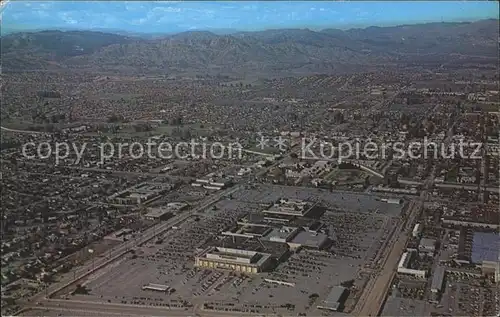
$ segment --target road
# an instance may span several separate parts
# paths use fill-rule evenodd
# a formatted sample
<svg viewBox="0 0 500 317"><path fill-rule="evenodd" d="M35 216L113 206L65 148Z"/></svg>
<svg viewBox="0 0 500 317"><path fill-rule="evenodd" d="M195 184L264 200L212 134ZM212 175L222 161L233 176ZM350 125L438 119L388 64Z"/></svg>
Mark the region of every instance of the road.
<svg viewBox="0 0 500 317"><path fill-rule="evenodd" d="M418 200L411 202L405 220L401 222L388 244L386 254L380 268L376 274L372 274L352 313L354 316L376 316L380 313L384 301L393 279L396 273L396 269L401 255L403 253L410 235L411 230L420 213L427 195L426 190L432 187L432 174L429 180L425 182L426 188L421 194Z"/></svg>
<svg viewBox="0 0 500 317"><path fill-rule="evenodd" d="M464 189L473 190L477 190L478 187L477 184L468 184L456 183L452 183L446 182L448 183L433 183L434 187L447 188ZM423 185L424 183L425 182L411 180L407 179L398 179L398 182L402 184L413 185ZM481 189L486 191L500 193L500 189L497 187L481 187Z"/></svg>
<svg viewBox="0 0 500 317"><path fill-rule="evenodd" d="M419 198L411 202L405 217L398 227L388 246L387 247L387 254L377 274L372 274L369 281L355 307L352 314L356 316L377 316L380 312L394 277L396 273L397 267L400 257L404 251L412 229L420 214L428 195L427 191L433 187L433 181L436 169L433 168L431 174L427 180L423 182L424 188Z"/></svg>
<svg viewBox="0 0 500 317"><path fill-rule="evenodd" d="M37 131L32 131L22 130L12 129L1 126L0 125L0 130L5 130L3 131L11 132L27 134L39 134L48 135L49 133Z"/></svg>
<svg viewBox="0 0 500 317"><path fill-rule="evenodd" d="M409 238L408 229L414 221L418 212L422 206L420 202L413 205L409 213L409 221L405 223L402 223L399 229L395 236L397 240L392 242L393 244L388 246L388 255L382 265L382 269L374 276L372 278L364 291L368 294L364 298L360 298L355 315L358 316L377 316L382 308L382 306L393 279L396 273L396 269L401 255L404 251L408 238Z"/></svg>

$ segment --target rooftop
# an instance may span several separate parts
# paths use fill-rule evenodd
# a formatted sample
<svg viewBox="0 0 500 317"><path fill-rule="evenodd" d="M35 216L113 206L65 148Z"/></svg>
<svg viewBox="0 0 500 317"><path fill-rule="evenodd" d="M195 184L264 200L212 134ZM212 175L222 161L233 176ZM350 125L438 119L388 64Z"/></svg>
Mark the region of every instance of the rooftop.
<svg viewBox="0 0 500 317"><path fill-rule="evenodd" d="M291 242L295 244L300 244L300 245L309 247L318 248L325 244L328 239L328 235L321 233L317 233L311 232L303 231L299 233L298 233Z"/></svg>
<svg viewBox="0 0 500 317"><path fill-rule="evenodd" d="M490 232L476 232L473 237L472 246L472 250L471 259L473 263L480 263L484 261L491 261L493 262L500 261L500 236L498 233Z"/></svg>
<svg viewBox="0 0 500 317"><path fill-rule="evenodd" d="M331 290L327 297L322 303L321 305L318 305L318 308L324 308L333 310L337 310L339 307L341 303L341 299L346 289L344 287L338 286L334 286Z"/></svg>
<svg viewBox="0 0 500 317"><path fill-rule="evenodd" d="M293 238L296 233L298 228L294 227L283 226L279 228L273 228L272 231L263 238L265 240L281 242L286 242Z"/></svg>
<svg viewBox="0 0 500 317"><path fill-rule="evenodd" d="M445 273L445 268L442 266L438 266L434 272L431 284L431 290L437 289L435 290L441 290Z"/></svg>

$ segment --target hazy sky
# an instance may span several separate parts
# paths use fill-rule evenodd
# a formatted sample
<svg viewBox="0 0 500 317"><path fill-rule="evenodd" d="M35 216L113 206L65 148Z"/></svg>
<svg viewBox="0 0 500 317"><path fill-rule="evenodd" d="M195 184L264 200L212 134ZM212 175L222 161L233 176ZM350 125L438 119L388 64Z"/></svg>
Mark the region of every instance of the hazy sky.
<svg viewBox="0 0 500 317"><path fill-rule="evenodd" d="M297 27L317 29L332 27L345 27L379 25L387 25L438 21L466 21L490 18L498 18L499 5L497 1L420 1L406 2L396 1L378 2L374 1L364 2L359 1L341 2L316 2L312 1L296 2L281 1L253 2L240 1L236 2L201 2L189 1L137 2L111 1L21 1L11 0L4 6L2 14L2 32L18 29L53 29L58 28L105 29L152 33L166 33L193 30L233 29L238 30L258 30L272 28L292 28Z"/></svg>

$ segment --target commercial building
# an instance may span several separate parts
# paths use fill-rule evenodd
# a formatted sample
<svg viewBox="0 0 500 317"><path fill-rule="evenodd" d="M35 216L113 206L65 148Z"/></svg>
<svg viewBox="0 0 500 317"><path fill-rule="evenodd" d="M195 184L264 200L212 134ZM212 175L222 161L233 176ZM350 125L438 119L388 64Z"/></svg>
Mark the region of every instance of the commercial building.
<svg viewBox="0 0 500 317"><path fill-rule="evenodd" d="M220 247L210 247L200 253L196 258L195 256L195 266L204 268L223 269L227 269L239 272L254 273L258 273L264 271L268 266L270 264L271 254L263 253L252 251L228 248Z"/></svg>
<svg viewBox="0 0 500 317"><path fill-rule="evenodd" d="M107 199L112 203L124 205L133 205L144 204L152 201L171 189L173 187L170 185L151 183L141 183L141 184L112 195Z"/></svg>
<svg viewBox="0 0 500 317"><path fill-rule="evenodd" d="M450 227L471 227L495 229L500 229L500 215L498 212L498 206L490 205L491 206L485 205L480 206L478 205L471 207L449 208L444 207L441 219L442 223Z"/></svg>
<svg viewBox="0 0 500 317"><path fill-rule="evenodd" d="M254 238L259 237L263 237L269 234L274 229L271 227L263 225L245 224L239 224L221 233L222 235L239 237Z"/></svg>
<svg viewBox="0 0 500 317"><path fill-rule="evenodd" d="M426 274L427 272L423 270L418 270L409 268L409 265L411 260L411 256L412 256L414 252L412 251L408 251L410 252L404 252L398 264L397 272L400 274L411 275L420 278L424 279L426 278Z"/></svg>
<svg viewBox="0 0 500 317"><path fill-rule="evenodd" d="M419 223L417 223L414 227L413 231L412 232L412 236L414 237L418 237L420 235L422 228L421 224Z"/></svg>
<svg viewBox="0 0 500 317"><path fill-rule="evenodd" d="M217 190L221 190L230 186L231 186L232 182L230 179L222 178L213 178L210 176L205 178L197 179L192 184L192 186L197 187L202 187L206 189Z"/></svg>
<svg viewBox="0 0 500 317"><path fill-rule="evenodd" d="M495 282L498 283L500 282L500 256L497 261L483 261L481 265L481 270L483 275L493 275Z"/></svg>
<svg viewBox="0 0 500 317"><path fill-rule="evenodd" d="M445 274L445 267L441 266L438 266L434 272L431 284L431 292L434 293L439 293L442 291Z"/></svg>
<svg viewBox="0 0 500 317"><path fill-rule="evenodd" d="M287 286L294 287L295 287L296 284L292 282L283 281L279 280L265 278L264 281L268 283L274 284Z"/></svg>
<svg viewBox="0 0 500 317"><path fill-rule="evenodd" d="M262 240L266 240L274 242L288 243L291 240L299 233L299 228L296 227L282 226L283 227L273 228L271 230Z"/></svg>
<svg viewBox="0 0 500 317"><path fill-rule="evenodd" d="M391 204L401 204L405 201L403 199L391 198L385 198L381 199L381 201Z"/></svg>
<svg viewBox="0 0 500 317"><path fill-rule="evenodd" d="M408 189L400 188L396 188L380 186L376 186L372 188L372 191L377 192L391 193L398 194L414 195L418 195L419 193L419 191L415 188Z"/></svg>
<svg viewBox="0 0 500 317"><path fill-rule="evenodd" d="M313 206L306 202L301 200L285 199L281 199L279 202L274 204L265 210L262 211L263 214L268 215L279 215L294 216L303 217L311 210Z"/></svg>
<svg viewBox="0 0 500 317"><path fill-rule="evenodd" d="M144 218L150 220L156 221L167 220L173 216L176 213L183 210L188 207L188 204L184 203L176 202L172 202L164 206L152 208L149 208L149 209L148 213L144 215Z"/></svg>
<svg viewBox="0 0 500 317"><path fill-rule="evenodd" d="M120 241L122 242L128 239L133 232L133 230L128 228L123 228L115 232L104 237L105 240Z"/></svg>
<svg viewBox="0 0 500 317"><path fill-rule="evenodd" d="M335 311L338 311L345 300L346 294L346 288L339 286L334 286L330 292L325 300L319 305L316 307L319 309Z"/></svg>
<svg viewBox="0 0 500 317"><path fill-rule="evenodd" d="M473 237L471 255L471 262L480 266L481 270L484 275L493 275L496 282L500 282L500 235L495 232L476 232Z"/></svg>
<svg viewBox="0 0 500 317"><path fill-rule="evenodd" d="M471 258L471 262L476 264L480 264L484 261L488 261L492 262L497 261L500 255L500 234L493 232L475 232L473 236Z"/></svg>
<svg viewBox="0 0 500 317"><path fill-rule="evenodd" d="M479 228L500 229L500 224L469 221L459 220L448 218L443 218L441 219L444 225L445 224L454 226L475 227Z"/></svg>
<svg viewBox="0 0 500 317"><path fill-rule="evenodd" d="M329 240L327 235L323 233L312 232L306 231L301 231L288 243L292 249L296 249L300 247L304 247L314 249L319 249L323 248L327 244Z"/></svg>
<svg viewBox="0 0 500 317"><path fill-rule="evenodd" d="M144 215L144 218L148 220L157 221L167 220L173 216L173 213L166 209L160 208L152 208L148 213Z"/></svg>
<svg viewBox="0 0 500 317"><path fill-rule="evenodd" d="M147 290L161 292L169 292L167 291L171 288L170 287L165 285L159 284L150 283L148 284L143 286L142 289L143 290Z"/></svg>
<svg viewBox="0 0 500 317"><path fill-rule="evenodd" d="M423 238L420 241L418 248L419 252L426 253L434 253L435 251L436 241L435 239Z"/></svg>

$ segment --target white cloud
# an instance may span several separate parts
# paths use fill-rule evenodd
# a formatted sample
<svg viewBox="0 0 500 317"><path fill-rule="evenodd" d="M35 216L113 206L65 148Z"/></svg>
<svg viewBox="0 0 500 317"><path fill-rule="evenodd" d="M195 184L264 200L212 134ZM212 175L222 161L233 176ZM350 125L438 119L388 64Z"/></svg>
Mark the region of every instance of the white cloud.
<svg viewBox="0 0 500 317"><path fill-rule="evenodd" d="M128 2L125 4L125 8L127 11L134 12L140 11L144 9L145 7L141 4L136 3L132 2Z"/></svg>
<svg viewBox="0 0 500 317"><path fill-rule="evenodd" d="M76 24L79 22L73 18L70 13L66 12L61 12L59 13L58 14L59 18L65 22L65 23L70 24Z"/></svg>
<svg viewBox="0 0 500 317"><path fill-rule="evenodd" d="M149 20L146 18L142 18L140 19L132 20L131 23L133 25L141 25L147 22Z"/></svg>
<svg viewBox="0 0 500 317"><path fill-rule="evenodd" d="M38 17L42 18L46 18L50 16L48 12L41 10L37 11L33 11L38 15Z"/></svg>
<svg viewBox="0 0 500 317"><path fill-rule="evenodd" d="M155 7L152 11L156 13L177 13L182 11L182 9L181 8L169 7Z"/></svg>

